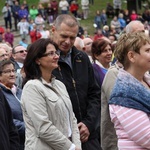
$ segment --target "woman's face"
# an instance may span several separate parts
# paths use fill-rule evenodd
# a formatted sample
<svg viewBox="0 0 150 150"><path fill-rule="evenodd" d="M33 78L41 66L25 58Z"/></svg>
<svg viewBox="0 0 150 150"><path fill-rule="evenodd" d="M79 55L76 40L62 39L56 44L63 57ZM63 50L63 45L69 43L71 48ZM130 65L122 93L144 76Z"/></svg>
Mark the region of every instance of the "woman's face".
<svg viewBox="0 0 150 150"><path fill-rule="evenodd" d="M103 66L108 65L109 65L110 61L111 63L112 55L112 49L110 45L107 45L104 49L100 55L95 56L96 58Z"/></svg>
<svg viewBox="0 0 150 150"><path fill-rule="evenodd" d="M43 73L49 71L47 72L52 72L54 69L58 67L58 63L59 55L55 53L57 53L55 48L52 44L48 44L46 48L46 52L42 55L44 56L40 58L36 61L37 63L37 65L38 63L42 72Z"/></svg>
<svg viewBox="0 0 150 150"><path fill-rule="evenodd" d="M144 45L140 48L140 55L139 53L135 53L134 51L134 58L133 56L134 60L133 58L134 62L133 63L136 68L135 67L136 71L138 69L139 70L140 68L140 70L145 72L150 70L150 44L148 43Z"/></svg>
<svg viewBox="0 0 150 150"><path fill-rule="evenodd" d="M12 64L7 64L9 65L5 65L2 71L2 74L0 76L0 82L6 86L10 88L12 87L15 82L16 78L14 65Z"/></svg>

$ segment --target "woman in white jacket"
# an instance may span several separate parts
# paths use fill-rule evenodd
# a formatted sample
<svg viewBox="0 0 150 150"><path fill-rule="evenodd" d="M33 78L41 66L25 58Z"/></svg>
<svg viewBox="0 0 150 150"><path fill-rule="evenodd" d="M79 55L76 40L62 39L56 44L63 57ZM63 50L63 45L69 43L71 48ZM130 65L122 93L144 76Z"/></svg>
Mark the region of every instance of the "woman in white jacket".
<svg viewBox="0 0 150 150"><path fill-rule="evenodd" d="M59 58L59 54L57 53L55 44L49 39L40 39L36 41L29 47L27 56L24 63L24 69L26 76L25 81L25 85L22 94L21 101L26 129L26 135L25 150L80 150L81 146L78 128L76 119L73 112L71 102L67 92L66 88L63 83L55 79L55 77L51 74L53 69L58 67L57 63Z"/></svg>

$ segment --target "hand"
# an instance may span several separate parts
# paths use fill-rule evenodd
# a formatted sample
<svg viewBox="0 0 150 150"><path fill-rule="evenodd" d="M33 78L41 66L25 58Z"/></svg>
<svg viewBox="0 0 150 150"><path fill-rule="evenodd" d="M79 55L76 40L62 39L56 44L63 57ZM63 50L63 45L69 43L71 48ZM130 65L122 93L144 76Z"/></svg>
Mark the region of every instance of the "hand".
<svg viewBox="0 0 150 150"><path fill-rule="evenodd" d="M90 133L88 129L84 123L80 122L78 125L79 130L80 134L80 139L82 143L86 142L88 140Z"/></svg>
<svg viewBox="0 0 150 150"><path fill-rule="evenodd" d="M80 150L82 149L76 148L74 149L76 150Z"/></svg>

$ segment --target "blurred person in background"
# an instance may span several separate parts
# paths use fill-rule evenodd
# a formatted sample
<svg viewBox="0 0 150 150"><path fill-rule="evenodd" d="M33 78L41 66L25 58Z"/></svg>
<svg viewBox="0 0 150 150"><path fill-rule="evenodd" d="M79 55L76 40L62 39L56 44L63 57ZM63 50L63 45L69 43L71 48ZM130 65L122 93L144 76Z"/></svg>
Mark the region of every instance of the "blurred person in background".
<svg viewBox="0 0 150 150"><path fill-rule="evenodd" d="M12 48L13 46L14 39L14 35L11 31L10 28L7 28L5 34L4 33L4 38L5 42L8 42L11 46Z"/></svg>
<svg viewBox="0 0 150 150"><path fill-rule="evenodd" d="M94 72L97 82L99 85L101 87L104 77L108 69L109 69L112 57L112 52L111 43L106 40L102 38L103 39L100 39L93 41L92 46L92 51L91 49L93 61L94 62L93 65Z"/></svg>
<svg viewBox="0 0 150 150"><path fill-rule="evenodd" d="M19 150L24 150L25 134L25 127L23 119L22 111L21 109L20 100L22 92L22 90L15 85L16 80L15 67L13 63L9 60L5 60L0 63L0 87L3 93L6 98L7 102L8 102L12 112L13 118L13 122L17 128L18 130L20 142L20 146Z"/></svg>

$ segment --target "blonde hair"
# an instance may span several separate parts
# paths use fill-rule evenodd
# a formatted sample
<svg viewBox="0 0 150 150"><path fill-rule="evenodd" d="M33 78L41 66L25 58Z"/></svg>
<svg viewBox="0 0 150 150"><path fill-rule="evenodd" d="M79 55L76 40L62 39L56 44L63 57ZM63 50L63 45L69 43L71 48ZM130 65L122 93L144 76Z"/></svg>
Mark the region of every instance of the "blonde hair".
<svg viewBox="0 0 150 150"><path fill-rule="evenodd" d="M115 48L114 54L116 58L117 58L119 62L123 64L124 67L128 67L129 63L129 61L127 57L127 55L129 51L133 51L140 54L140 48L147 43L149 43L150 45L150 40L148 36L144 35L146 34L142 32L137 32L133 33L126 33L121 36L117 42Z"/></svg>

